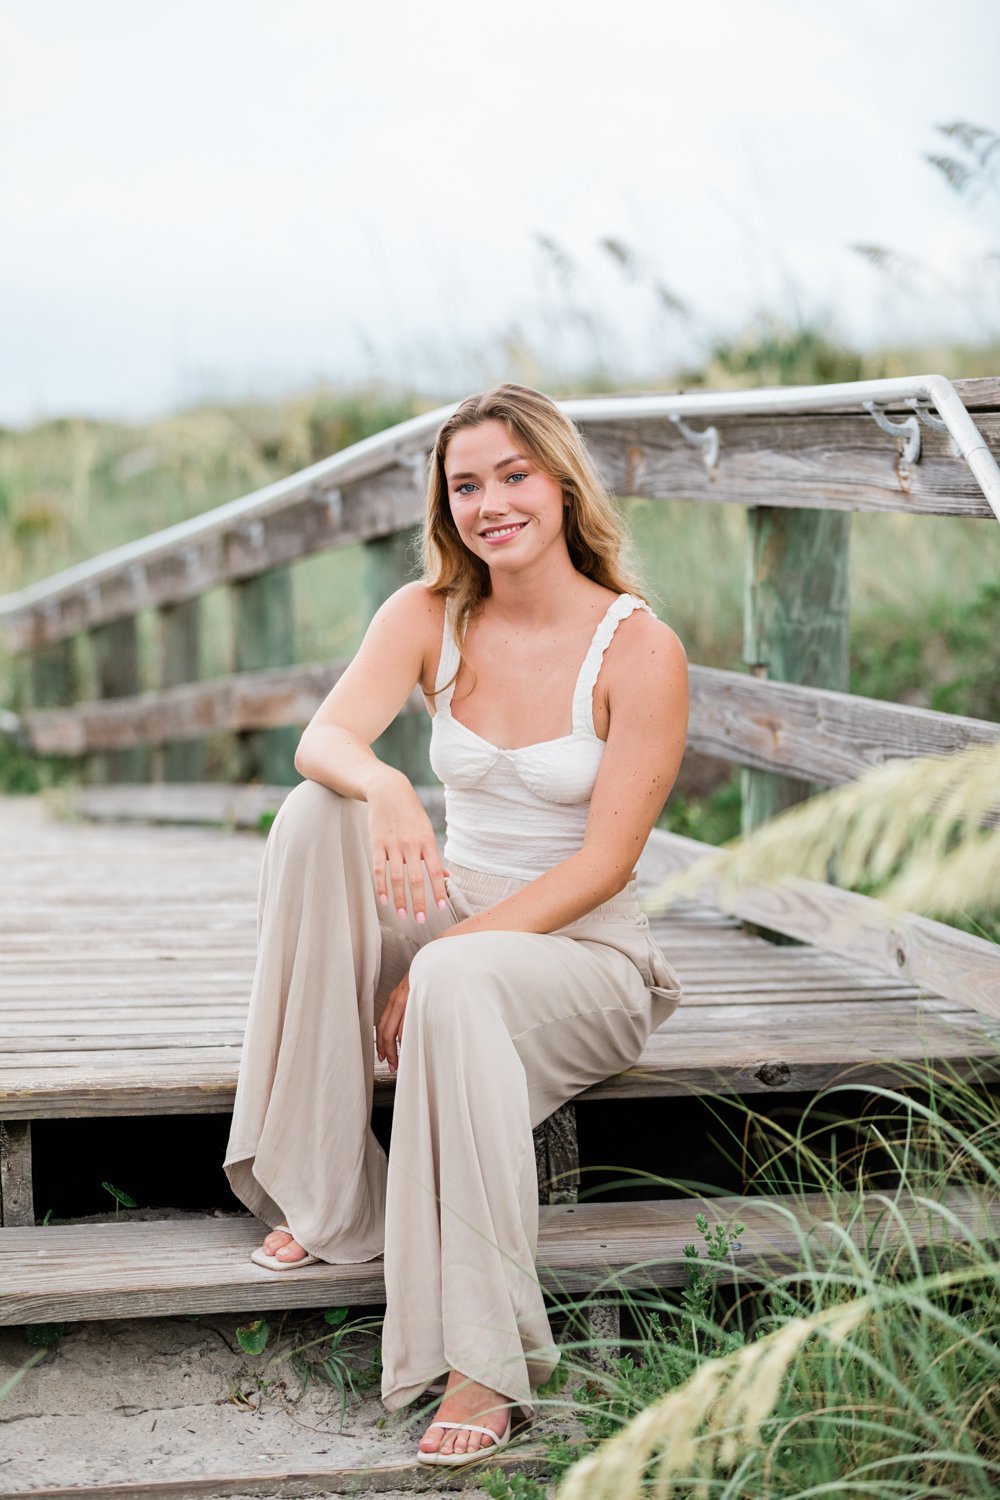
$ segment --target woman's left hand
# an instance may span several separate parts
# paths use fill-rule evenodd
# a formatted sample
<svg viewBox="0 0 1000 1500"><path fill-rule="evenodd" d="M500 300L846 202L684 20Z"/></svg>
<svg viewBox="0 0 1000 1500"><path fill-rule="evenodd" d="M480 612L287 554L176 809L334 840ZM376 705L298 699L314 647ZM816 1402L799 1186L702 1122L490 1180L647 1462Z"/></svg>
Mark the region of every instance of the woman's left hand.
<svg viewBox="0 0 1000 1500"><path fill-rule="evenodd" d="M388 1060L390 1071L394 1073L398 1068L398 1048L402 1037L404 1016L410 989L408 971L392 990L389 995L376 1028L376 1052L380 1061Z"/></svg>

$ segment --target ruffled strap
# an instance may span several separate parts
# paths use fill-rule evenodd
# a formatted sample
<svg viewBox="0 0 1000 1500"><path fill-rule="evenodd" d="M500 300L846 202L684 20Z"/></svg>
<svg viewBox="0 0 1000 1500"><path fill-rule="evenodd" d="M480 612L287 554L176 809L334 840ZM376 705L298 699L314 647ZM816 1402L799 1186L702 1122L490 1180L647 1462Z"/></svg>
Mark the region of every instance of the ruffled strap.
<svg viewBox="0 0 1000 1500"><path fill-rule="evenodd" d="M446 594L444 621L440 659L435 682L435 687L438 691L435 701L435 712L442 708L449 709L455 685L452 681L445 691L440 690L456 674L460 661L460 653L455 633L455 616L452 597Z"/></svg>
<svg viewBox="0 0 1000 1500"><path fill-rule="evenodd" d="M593 691L602 663L604 654L620 621L628 616L637 608L644 609L655 617L655 611L644 601L628 593L624 593L612 602L596 630L578 677L573 700L573 732L587 730L592 736L596 734L593 716Z"/></svg>

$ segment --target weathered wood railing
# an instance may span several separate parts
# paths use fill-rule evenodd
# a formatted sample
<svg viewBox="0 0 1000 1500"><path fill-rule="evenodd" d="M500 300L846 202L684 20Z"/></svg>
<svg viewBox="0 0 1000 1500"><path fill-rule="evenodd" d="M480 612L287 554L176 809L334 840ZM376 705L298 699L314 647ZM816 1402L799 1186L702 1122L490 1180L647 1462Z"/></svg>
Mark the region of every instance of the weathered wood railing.
<svg viewBox="0 0 1000 1500"><path fill-rule="evenodd" d="M689 746L744 766L744 826L753 826L815 785L834 785L889 757L948 752L1000 738L1000 725L848 695L848 528L854 509L1000 520L1000 474L990 448L1000 446L1000 378L951 382L933 375L819 387L580 399L560 404L581 427L605 481L614 493L748 506L750 519L746 597L745 674L693 666ZM313 553L363 542L367 617L411 573L412 548L423 513L427 450L448 406L408 421L274 485L0 599L8 648L23 661L20 718L27 741L40 753L85 757L89 780L198 783L204 777L200 740L226 730L241 740L241 779L290 784L294 741L345 664L296 665L291 564ZM892 971L1000 1014L1000 967L994 946L924 921L915 971L902 940L882 958ZM234 645L231 675L200 682L200 599L219 584L230 590ZM418 692L377 750L426 782L426 723ZM842 952L845 932L866 930L856 898L830 891L826 943ZM137 616L154 610L159 642L157 682L140 682ZM785 929L824 945L824 921L803 922L800 915ZM97 684L97 697L81 702L80 684L88 677ZM712 426L694 433L687 419L709 418Z"/></svg>

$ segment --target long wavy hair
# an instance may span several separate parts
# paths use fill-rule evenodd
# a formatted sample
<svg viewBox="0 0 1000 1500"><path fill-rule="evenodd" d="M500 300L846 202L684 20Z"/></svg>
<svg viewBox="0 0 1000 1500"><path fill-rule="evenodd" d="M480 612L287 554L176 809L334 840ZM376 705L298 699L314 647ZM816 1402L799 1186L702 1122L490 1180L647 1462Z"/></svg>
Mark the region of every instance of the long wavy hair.
<svg viewBox="0 0 1000 1500"><path fill-rule="evenodd" d="M588 451L580 431L548 396L528 386L505 383L465 399L440 427L428 459L426 516L422 532L423 582L432 593L444 595L452 603L454 626L460 654L467 623L492 591L488 564L468 550L460 537L451 514L444 460L450 440L460 431L497 419L505 424L513 442L546 473L558 481L568 505L564 507L564 524L568 551L576 570L617 593L627 592L649 602L631 555L631 539Z"/></svg>

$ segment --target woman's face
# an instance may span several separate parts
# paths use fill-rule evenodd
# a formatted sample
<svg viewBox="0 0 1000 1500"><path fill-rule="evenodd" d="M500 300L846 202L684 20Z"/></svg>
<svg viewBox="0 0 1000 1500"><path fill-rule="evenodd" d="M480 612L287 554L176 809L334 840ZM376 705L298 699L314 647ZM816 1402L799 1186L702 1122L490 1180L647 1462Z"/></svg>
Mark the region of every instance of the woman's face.
<svg viewBox="0 0 1000 1500"><path fill-rule="evenodd" d="M502 421L490 420L456 433L447 445L444 464L451 514L464 545L492 568L515 570L540 556L545 549L555 544L564 546L564 502L560 484L523 452Z"/></svg>

